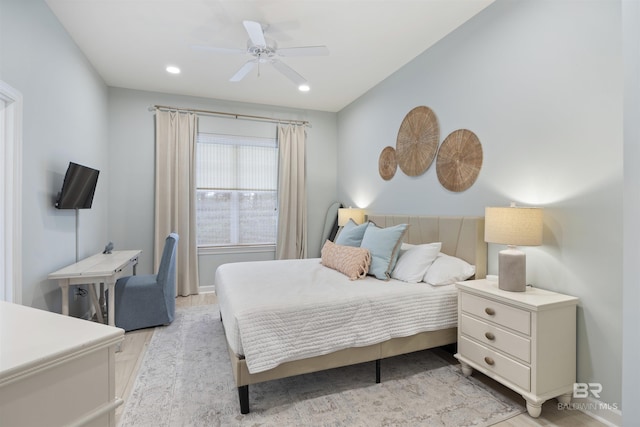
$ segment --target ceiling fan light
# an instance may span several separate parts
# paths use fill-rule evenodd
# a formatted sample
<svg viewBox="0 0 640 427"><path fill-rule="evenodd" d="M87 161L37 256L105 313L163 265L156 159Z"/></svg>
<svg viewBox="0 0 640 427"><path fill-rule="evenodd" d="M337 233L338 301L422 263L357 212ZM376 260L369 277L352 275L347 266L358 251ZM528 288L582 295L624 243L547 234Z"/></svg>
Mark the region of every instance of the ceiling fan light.
<svg viewBox="0 0 640 427"><path fill-rule="evenodd" d="M310 91L310 87L308 83L303 83L298 86L298 90L302 92L306 92Z"/></svg>

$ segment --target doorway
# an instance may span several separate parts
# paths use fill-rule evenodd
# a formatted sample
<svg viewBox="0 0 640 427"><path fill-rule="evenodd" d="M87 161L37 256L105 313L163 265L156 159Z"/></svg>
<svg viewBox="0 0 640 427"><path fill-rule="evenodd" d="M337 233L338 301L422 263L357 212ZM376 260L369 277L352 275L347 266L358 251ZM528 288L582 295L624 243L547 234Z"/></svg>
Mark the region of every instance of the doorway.
<svg viewBox="0 0 640 427"><path fill-rule="evenodd" d="M21 261L21 217L22 121L22 94L4 82L0 80L0 164L2 168L0 175L0 300L22 304Z"/></svg>

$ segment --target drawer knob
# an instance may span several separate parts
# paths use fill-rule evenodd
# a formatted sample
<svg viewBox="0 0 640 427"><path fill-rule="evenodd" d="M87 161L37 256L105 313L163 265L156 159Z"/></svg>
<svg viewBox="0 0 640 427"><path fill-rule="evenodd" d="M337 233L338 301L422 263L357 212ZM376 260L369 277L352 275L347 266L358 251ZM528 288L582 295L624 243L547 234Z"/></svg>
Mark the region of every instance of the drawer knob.
<svg viewBox="0 0 640 427"><path fill-rule="evenodd" d="M495 336L494 334L490 332L486 332L485 335L486 338L491 341L495 340Z"/></svg>
<svg viewBox="0 0 640 427"><path fill-rule="evenodd" d="M495 310L491 308L487 307L486 309L485 307L485 312L486 314L491 316L495 315Z"/></svg>
<svg viewBox="0 0 640 427"><path fill-rule="evenodd" d="M493 359L489 357L485 357L484 360L488 365L493 366L495 362L494 361Z"/></svg>

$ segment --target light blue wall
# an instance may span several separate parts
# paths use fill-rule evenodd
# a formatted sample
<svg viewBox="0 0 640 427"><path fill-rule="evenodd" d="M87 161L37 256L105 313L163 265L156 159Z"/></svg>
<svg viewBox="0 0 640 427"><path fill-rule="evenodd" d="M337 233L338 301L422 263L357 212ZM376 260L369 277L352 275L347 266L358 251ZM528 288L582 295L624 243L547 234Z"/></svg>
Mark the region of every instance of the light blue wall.
<svg viewBox="0 0 640 427"><path fill-rule="evenodd" d="M622 307L622 234L623 180L621 3L613 1L498 1L339 113L338 192L340 201L380 213L403 213L483 215L485 206L506 205L511 201L545 207L544 246L526 249L529 282L540 287L578 296L578 381L603 383L602 401L621 405ZM483 145L484 161L478 180L466 192L454 193L443 188L438 181L434 164L420 177L408 177L399 170L389 182L378 176L378 156L386 145L394 146L400 122L414 106L428 105L438 116L442 141L453 130L464 128L474 131ZM497 250L505 248L490 244L489 273L497 274Z"/></svg>
<svg viewBox="0 0 640 427"><path fill-rule="evenodd" d="M336 197L337 117L335 113L299 110L208 99L114 88L109 88L109 154L110 160L109 235L116 247L144 249L140 264L140 272L151 272L153 267L154 167L154 114L147 110L149 106L160 105L300 120L308 120L312 125L307 130L308 233L308 248L310 256L320 256L320 239L326 210ZM199 256L200 287L211 286L215 269L222 263L232 261L273 259L273 253L251 252L231 255L203 255ZM225 119L237 126L251 127L251 122Z"/></svg>
<svg viewBox="0 0 640 427"><path fill-rule="evenodd" d="M107 137L107 88L50 10L44 1L0 0L0 78L22 93L24 101L23 120L23 186L22 190L23 260L23 304L56 312L61 310L60 290L56 283L47 279L48 274L75 261L75 212L54 209L54 199L61 186L68 163L72 161L96 168L101 171L92 209L79 211L79 256L84 257L102 250L107 237L108 176ZM71 302L71 313L78 316L85 315L89 306L87 298L81 298L77 303Z"/></svg>
<svg viewBox="0 0 640 427"><path fill-rule="evenodd" d="M623 341L622 382L623 415L624 425L632 426L640 420L640 386L640 365L637 358L640 353L640 299L640 286L638 286L638 260L640 260L640 196L640 170L638 166L640 159L640 1L626 1L622 3L623 19L623 35L625 79L624 120L624 180L625 184L624 201L624 271L623 304Z"/></svg>

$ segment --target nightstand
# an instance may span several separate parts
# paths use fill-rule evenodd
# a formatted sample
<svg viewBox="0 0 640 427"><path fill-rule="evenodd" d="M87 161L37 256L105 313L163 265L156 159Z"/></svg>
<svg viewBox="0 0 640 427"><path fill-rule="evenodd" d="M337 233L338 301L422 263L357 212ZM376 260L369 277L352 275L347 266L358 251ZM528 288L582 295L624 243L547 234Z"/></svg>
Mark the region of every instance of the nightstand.
<svg viewBox="0 0 640 427"><path fill-rule="evenodd" d="M455 356L461 363L463 374L469 376L474 368L524 396L529 416L539 417L544 402L555 397L562 403L569 404L576 379L576 309L578 298L527 286L526 292L512 292L500 290L496 283L483 279L456 283L459 290L458 319L458 352Z"/></svg>

